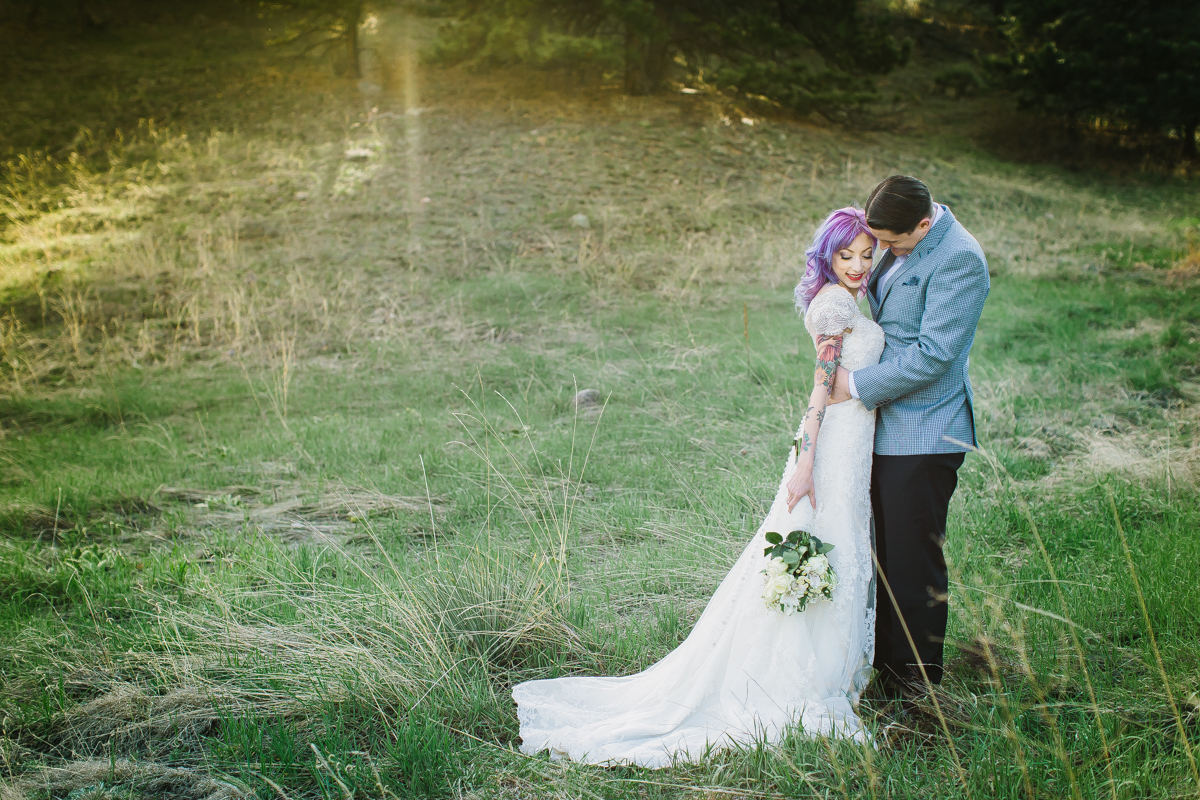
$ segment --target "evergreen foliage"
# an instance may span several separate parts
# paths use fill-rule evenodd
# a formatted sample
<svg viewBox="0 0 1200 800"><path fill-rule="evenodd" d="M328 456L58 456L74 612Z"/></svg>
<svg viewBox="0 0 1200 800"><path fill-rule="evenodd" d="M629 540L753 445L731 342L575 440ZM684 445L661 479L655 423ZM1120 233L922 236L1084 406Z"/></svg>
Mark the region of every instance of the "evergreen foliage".
<svg viewBox="0 0 1200 800"><path fill-rule="evenodd" d="M465 62L475 66L520 64L621 73L628 93L645 94L661 88L673 64L682 64L695 73L703 72L723 88L762 97L802 112L816 110L829 113L871 98L870 75L887 72L906 61L912 43L899 43L886 32L882 19L868 19L857 0L777 2L773 0L749 0L739 3L719 0L449 0L458 22L445 29L434 48L434 58L446 62Z"/></svg>
<svg viewBox="0 0 1200 800"><path fill-rule="evenodd" d="M1075 121L1102 120L1141 128L1172 131L1181 138L1184 156L1196 156L1195 132L1200 119L1200 4L1192 0L1141 0L1121 4L1108 0L1015 0L1010 4L1013 78L1025 104Z"/></svg>
<svg viewBox="0 0 1200 800"><path fill-rule="evenodd" d="M361 78L359 59L359 28L365 9L365 0L277 0L269 6L264 5L264 13L287 13L289 20L283 35L273 40L274 44L294 43L303 47L303 52L332 50L338 47L344 47L344 71L356 78Z"/></svg>

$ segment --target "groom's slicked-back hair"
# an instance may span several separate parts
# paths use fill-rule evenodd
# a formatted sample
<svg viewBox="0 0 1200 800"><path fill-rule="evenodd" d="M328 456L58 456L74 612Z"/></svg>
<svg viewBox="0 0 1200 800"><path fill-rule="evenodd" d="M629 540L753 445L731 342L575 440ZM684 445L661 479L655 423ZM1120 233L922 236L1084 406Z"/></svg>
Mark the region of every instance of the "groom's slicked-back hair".
<svg viewBox="0 0 1200 800"><path fill-rule="evenodd" d="M928 188L922 181L910 176L894 175L887 178L877 185L868 198L865 209L868 226L876 230L884 230L903 235L912 232L923 219L932 217L933 211L931 196Z"/></svg>

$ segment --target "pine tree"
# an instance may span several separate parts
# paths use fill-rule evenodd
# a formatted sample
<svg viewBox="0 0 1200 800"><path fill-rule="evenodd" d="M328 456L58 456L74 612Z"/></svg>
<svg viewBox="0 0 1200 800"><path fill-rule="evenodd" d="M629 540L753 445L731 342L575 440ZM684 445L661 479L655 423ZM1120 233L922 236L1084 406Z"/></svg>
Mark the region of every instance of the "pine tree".
<svg viewBox="0 0 1200 800"><path fill-rule="evenodd" d="M524 63L536 66L566 66L583 62L623 73L626 92L636 95L659 90L677 57L682 57L695 69L705 68L723 87L765 97L801 111L828 110L870 98L870 75L885 73L906 60L911 44L898 44L882 26L865 18L855 0L570 0L450 0L460 22L443 33L436 53L443 61L467 61L476 65Z"/></svg>
<svg viewBox="0 0 1200 800"><path fill-rule="evenodd" d="M1184 157L1196 157L1196 131L1200 118L1200 3L1195 0L1013 0L1009 5L1013 76L1025 104L1077 122L1097 120L1172 132L1181 138Z"/></svg>

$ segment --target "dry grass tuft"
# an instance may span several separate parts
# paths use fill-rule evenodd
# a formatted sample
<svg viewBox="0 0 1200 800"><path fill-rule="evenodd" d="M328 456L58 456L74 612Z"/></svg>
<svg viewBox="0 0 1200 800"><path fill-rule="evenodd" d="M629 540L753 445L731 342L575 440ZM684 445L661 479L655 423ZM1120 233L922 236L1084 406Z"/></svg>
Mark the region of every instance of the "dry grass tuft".
<svg viewBox="0 0 1200 800"><path fill-rule="evenodd" d="M158 489L162 496L191 505L190 515L194 528L230 530L245 525L288 541L318 540L325 541L367 541L371 536L357 527L380 517L410 516L423 522L411 529L414 535L424 536L432 533L423 525L432 516L435 520L444 518L450 504L443 498L390 495L371 488L349 486L339 483L324 490L317 501L305 501L302 496L313 492L301 486L278 486L269 491L257 487L236 485L212 489L165 487Z"/></svg>
<svg viewBox="0 0 1200 800"><path fill-rule="evenodd" d="M220 780L197 770L170 767L151 762L139 762L126 759L114 760L75 760L62 766L41 769L7 786L0 784L0 800L32 800L39 797L65 797L78 790L96 786L95 798L105 797L102 787L127 786L143 794L170 800L237 800L254 797L253 793L231 783Z"/></svg>
<svg viewBox="0 0 1200 800"><path fill-rule="evenodd" d="M411 576L345 553L318 561L267 542L262 557L254 560L250 576L230 583L209 575L193 583L186 598L165 593L150 597L143 639L117 653L57 654L57 669L81 676L72 689L100 689L102 694L65 714L57 738L75 752L96 752L115 744L118 749L153 742L154 753L203 734L224 714L306 718L338 703L357 702L389 714L433 704L451 719L464 719L473 697L500 690L545 653L558 653L565 664L586 662L591 650L565 616L569 604L552 566L546 559L476 551L443 556L428 570ZM152 678L157 690L86 670L98 657L136 666L138 673ZM359 582L334 579L342 571L359 575Z"/></svg>
<svg viewBox="0 0 1200 800"><path fill-rule="evenodd" d="M220 498L256 498L262 494L263 490L257 487L237 485L213 489L200 489L165 487L159 488L158 493L169 499L195 504L203 503Z"/></svg>
<svg viewBox="0 0 1200 800"><path fill-rule="evenodd" d="M1144 482L1162 483L1166 486L1194 486L1200 483L1200 444L1184 442L1181 446L1178 436L1172 437L1168 431L1149 432L1135 431L1127 434L1109 433L1079 433L1080 438L1087 444L1086 457L1073 462L1067 467L1073 477L1109 473L1122 473Z"/></svg>
<svg viewBox="0 0 1200 800"><path fill-rule="evenodd" d="M199 738L211 729L217 718L212 700L191 687L180 687L159 695L145 687L120 681L99 697L69 710L64 719L65 739L62 744L71 752L94 753L117 751L126 753L152 744L155 753L166 754L177 748L195 747Z"/></svg>
<svg viewBox="0 0 1200 800"><path fill-rule="evenodd" d="M295 508L295 514L314 520L362 520L399 513L433 513L441 517L448 509L447 501L438 498L410 497L385 494L374 489L347 486L342 484L324 494L320 501L301 505Z"/></svg>
<svg viewBox="0 0 1200 800"><path fill-rule="evenodd" d="M51 508L29 502L9 503L3 510L5 516L15 519L17 523L14 527L39 535L53 532L67 526L60 513Z"/></svg>
<svg viewBox="0 0 1200 800"><path fill-rule="evenodd" d="M1175 264L1167 273L1166 278L1168 285L1179 288L1191 286L1200 280L1200 244L1192 240L1189 249L1189 253Z"/></svg>

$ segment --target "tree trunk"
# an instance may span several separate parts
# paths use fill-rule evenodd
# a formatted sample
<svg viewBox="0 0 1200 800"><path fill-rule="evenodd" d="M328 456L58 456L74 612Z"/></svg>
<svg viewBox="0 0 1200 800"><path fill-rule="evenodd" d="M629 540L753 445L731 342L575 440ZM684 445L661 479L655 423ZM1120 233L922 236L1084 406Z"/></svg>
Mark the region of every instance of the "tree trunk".
<svg viewBox="0 0 1200 800"><path fill-rule="evenodd" d="M345 14L347 46L347 54L349 61L349 72L356 80L362 77L359 48L359 28L364 4L360 2L349 3Z"/></svg>
<svg viewBox="0 0 1200 800"><path fill-rule="evenodd" d="M627 94L635 96L650 94L662 88L670 64L669 17L660 4L656 13L658 29L648 36L633 29L627 24L626 32L625 75L625 89Z"/></svg>
<svg viewBox="0 0 1200 800"><path fill-rule="evenodd" d="M625 54L625 93L632 96L640 96L648 93L645 71L645 47L641 35L627 26Z"/></svg>
<svg viewBox="0 0 1200 800"><path fill-rule="evenodd" d="M1181 154L1185 160L1194 160L1197 158L1196 136L1197 130L1197 123L1194 121L1184 125L1182 129L1182 149Z"/></svg>
<svg viewBox="0 0 1200 800"><path fill-rule="evenodd" d="M665 40L650 42L646 50L644 72L646 83L647 93L652 93L661 89L666 77L667 70L669 66L669 43Z"/></svg>

